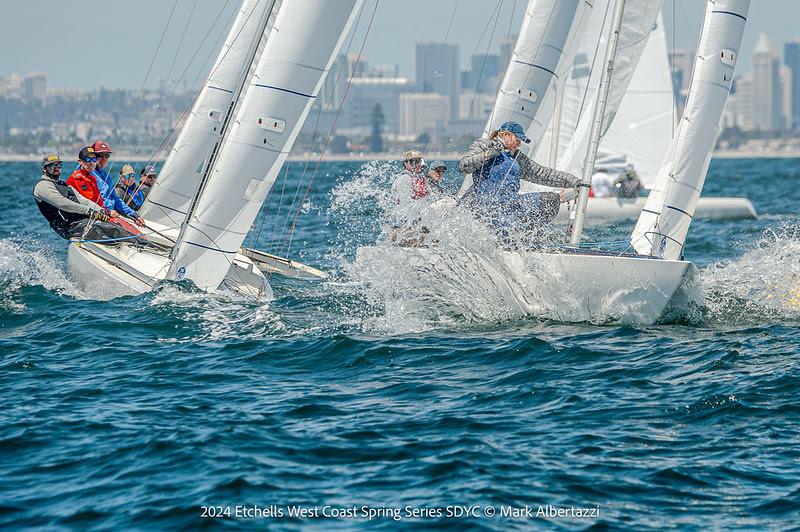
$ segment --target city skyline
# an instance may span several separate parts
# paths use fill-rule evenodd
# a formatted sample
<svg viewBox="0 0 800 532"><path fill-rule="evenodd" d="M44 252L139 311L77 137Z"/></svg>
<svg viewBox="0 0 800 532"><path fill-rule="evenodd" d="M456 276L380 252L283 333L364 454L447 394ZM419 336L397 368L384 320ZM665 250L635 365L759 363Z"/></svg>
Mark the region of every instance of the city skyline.
<svg viewBox="0 0 800 532"><path fill-rule="evenodd" d="M211 5L182 0L172 3L154 0L143 0L135 4L104 5L104 16L92 30L93 37L106 34L106 39L84 40L75 37L75 30L86 25L86 14L91 12L94 5L86 0L75 0L69 3L41 0L4 6L7 23L0 37L0 76L5 77L13 73L47 72L49 87L66 89L119 88L127 89L156 88L156 79L168 79L168 88L191 90L203 79L219 49L221 36L225 34L239 1L229 0ZM364 43L364 54L372 64L396 65L399 75L415 81L415 42L432 41L458 46L458 68L466 69L473 53L500 53L500 42L518 30L525 1L500 0L493 3L477 0L435 2L383 0L378 7L366 43L363 38L375 5L374 0L367 0L360 20L348 42L356 53ZM778 45L800 39L800 32L795 22L800 16L800 3L787 0L771 0L751 6L737 74L750 72L751 54L759 33L767 32ZM663 11L669 46L675 48L695 48L705 2L691 0L664 0ZM37 46L19 46L33 37L37 36ZM85 66L91 62L97 68L88 76ZM169 19L165 40L159 46L160 37ZM151 65L157 46L159 51Z"/></svg>

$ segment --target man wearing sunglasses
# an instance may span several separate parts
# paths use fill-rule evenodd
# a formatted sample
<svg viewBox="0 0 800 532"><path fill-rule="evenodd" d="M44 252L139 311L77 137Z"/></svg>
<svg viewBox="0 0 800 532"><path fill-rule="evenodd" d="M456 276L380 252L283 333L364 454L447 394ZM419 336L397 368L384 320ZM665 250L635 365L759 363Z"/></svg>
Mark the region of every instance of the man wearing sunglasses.
<svg viewBox="0 0 800 532"><path fill-rule="evenodd" d="M403 203L411 199L420 199L426 197L429 193L427 181L423 173L424 166L424 161L420 152L415 150L405 151L403 162L403 171L396 176L392 185L391 191L396 203Z"/></svg>
<svg viewBox="0 0 800 532"><path fill-rule="evenodd" d="M91 146L97 157L97 164L94 170L97 182L98 188L103 199L103 203L109 211L112 217L119 216L120 213L135 220L136 224L140 226L144 226L144 220L140 217L136 211L129 206L119 197L115 191L115 186L107 168L108 162L111 158L112 152L108 143L104 141L97 141Z"/></svg>
<svg viewBox="0 0 800 532"><path fill-rule="evenodd" d="M97 179L93 173L96 167L98 159L92 147L88 146L81 149L78 156L79 167L70 175L66 182L80 194L105 209L106 208L98 186Z"/></svg>
<svg viewBox="0 0 800 532"><path fill-rule="evenodd" d="M79 222L90 219L101 220L108 220L103 208L93 201L79 194L65 182L60 180L62 164L60 157L55 154L44 156L42 163L43 174L35 186L33 192L34 198L41 213L47 220L51 228L60 236L66 239L80 234L85 226Z"/></svg>
<svg viewBox="0 0 800 532"><path fill-rule="evenodd" d="M440 160L436 160L431 163L430 168L427 175L428 179L428 183L432 192L443 194L444 191L441 185L441 181L447 169L447 168L444 162Z"/></svg>

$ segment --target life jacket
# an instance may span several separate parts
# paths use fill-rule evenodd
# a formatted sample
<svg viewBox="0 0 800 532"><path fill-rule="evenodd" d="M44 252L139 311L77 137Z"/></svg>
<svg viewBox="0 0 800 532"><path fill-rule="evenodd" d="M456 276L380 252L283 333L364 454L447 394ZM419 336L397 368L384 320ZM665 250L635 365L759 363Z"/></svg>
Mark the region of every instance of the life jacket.
<svg viewBox="0 0 800 532"><path fill-rule="evenodd" d="M415 175L411 175L412 187L412 199L420 199L428 196L429 192L427 180L424 175L419 174Z"/></svg>
<svg viewBox="0 0 800 532"><path fill-rule="evenodd" d="M67 184L75 189L79 193L102 207L105 207L95 176L91 174L87 174L82 168L78 168L72 173L66 181Z"/></svg>
<svg viewBox="0 0 800 532"><path fill-rule="evenodd" d="M488 161L481 170L482 179L475 189L476 199L480 204L506 204L515 202L520 188L520 167L516 159L507 153L504 152Z"/></svg>
<svg viewBox="0 0 800 532"><path fill-rule="evenodd" d="M67 240L70 236L70 228L73 223L87 218L87 216L82 214L63 211L48 203L35 198L36 203L41 213L48 222L51 228L60 236ZM63 181L52 180L46 177L41 177L53 183L58 191L60 193L69 200L77 202L77 198L74 189Z"/></svg>

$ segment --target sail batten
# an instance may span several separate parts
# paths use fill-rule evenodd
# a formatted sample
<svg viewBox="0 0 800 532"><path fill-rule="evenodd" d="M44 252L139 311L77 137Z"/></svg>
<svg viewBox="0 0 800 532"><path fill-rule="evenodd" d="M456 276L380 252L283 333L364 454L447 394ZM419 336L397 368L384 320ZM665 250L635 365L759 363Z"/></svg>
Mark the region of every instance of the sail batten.
<svg viewBox="0 0 800 532"><path fill-rule="evenodd" d="M339 48L363 0L305 0L283 2L263 51L255 64L252 76L208 178L175 248L173 261L168 277L177 279L188 278L203 290L215 290L220 286L293 144Z"/></svg>
<svg viewBox="0 0 800 532"><path fill-rule="evenodd" d="M251 70L252 61L276 11L276 1L244 0L217 59L189 114L156 182L140 212L145 219L170 227L181 227L200 186L206 168L222 135L224 121Z"/></svg>
<svg viewBox="0 0 800 532"><path fill-rule="evenodd" d="M630 241L638 253L676 260L682 256L686 235L702 190L719 128L719 123L730 89L749 7L749 0L708 0L705 16L685 109L678 126L677 133L668 150L644 209L638 220Z"/></svg>
<svg viewBox="0 0 800 532"><path fill-rule="evenodd" d="M518 39L512 57L502 81L492 112L487 122L484 133L488 134L505 121L515 121L521 125L532 143L523 147L529 154L534 152L553 113L555 106L555 87L561 78L568 72L575 47L593 8L593 0L530 0L526 10ZM466 175L459 194L464 194L472 184L472 176Z"/></svg>

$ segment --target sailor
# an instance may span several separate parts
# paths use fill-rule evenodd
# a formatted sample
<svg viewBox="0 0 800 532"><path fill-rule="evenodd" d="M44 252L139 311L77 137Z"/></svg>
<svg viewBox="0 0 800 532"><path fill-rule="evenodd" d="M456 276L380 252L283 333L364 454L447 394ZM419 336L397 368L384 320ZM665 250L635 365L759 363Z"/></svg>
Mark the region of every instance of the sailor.
<svg viewBox="0 0 800 532"><path fill-rule="evenodd" d="M592 176L591 181L590 196L595 197L609 197L614 195L614 183L608 173L607 169L603 168L599 168Z"/></svg>
<svg viewBox="0 0 800 532"><path fill-rule="evenodd" d="M79 166L69 177L65 182L76 190L79 194L95 203L101 207L105 207L100 191L94 171L98 160L92 146L81 148L78 157Z"/></svg>
<svg viewBox="0 0 800 532"><path fill-rule="evenodd" d="M550 221L556 216L562 202L569 201L577 197L576 189L581 181L574 175L543 166L531 160L519 150L520 144L531 142L518 122L506 121L486 138L481 137L472 144L460 163L461 173L472 174L473 184L462 200L484 212L489 212L492 223L507 228L516 221L541 225ZM547 186L567 189L559 192L541 192L519 195L521 179Z"/></svg>
<svg viewBox="0 0 800 532"><path fill-rule="evenodd" d="M140 191L143 197L142 202L146 198L154 185L157 175L157 173L154 166L149 165L142 168L140 172Z"/></svg>
<svg viewBox="0 0 800 532"><path fill-rule="evenodd" d="M134 169L131 165L127 164L121 168L119 175L118 182L115 188L115 191L122 201L136 210L140 208L144 200L144 195L138 188L136 184L135 173Z"/></svg>
<svg viewBox="0 0 800 532"><path fill-rule="evenodd" d="M137 225L143 226L145 222L138 213L124 202L121 199L117 194L107 167L109 159L111 158L112 152L110 147L107 142L101 141L96 141L92 147L97 159L97 164L94 170L98 185L104 204L112 217L117 216L121 213L135 220Z"/></svg>
<svg viewBox="0 0 800 532"><path fill-rule="evenodd" d="M108 239L117 243L120 239L130 239L146 245L146 241L117 225L109 222L109 217L102 206L81 194L65 182L60 180L62 164L59 155L51 154L44 157L42 164L43 174L33 189L33 196L40 211L54 231L63 238Z"/></svg>
<svg viewBox="0 0 800 532"><path fill-rule="evenodd" d="M428 196L429 192L428 183L423 172L425 163L421 153L415 150L405 152L403 160L403 171L395 177L391 189L392 196L398 204L409 199L420 199Z"/></svg>
<svg viewBox="0 0 800 532"><path fill-rule="evenodd" d="M441 185L441 181L447 169L445 163L439 160L431 162L427 176L427 183L431 191L443 194L444 191Z"/></svg>
<svg viewBox="0 0 800 532"><path fill-rule="evenodd" d="M627 164L623 175L619 178L617 180L614 185L617 191L617 196L624 198L633 198L638 197L640 189L642 190L642 184L632 164Z"/></svg>

